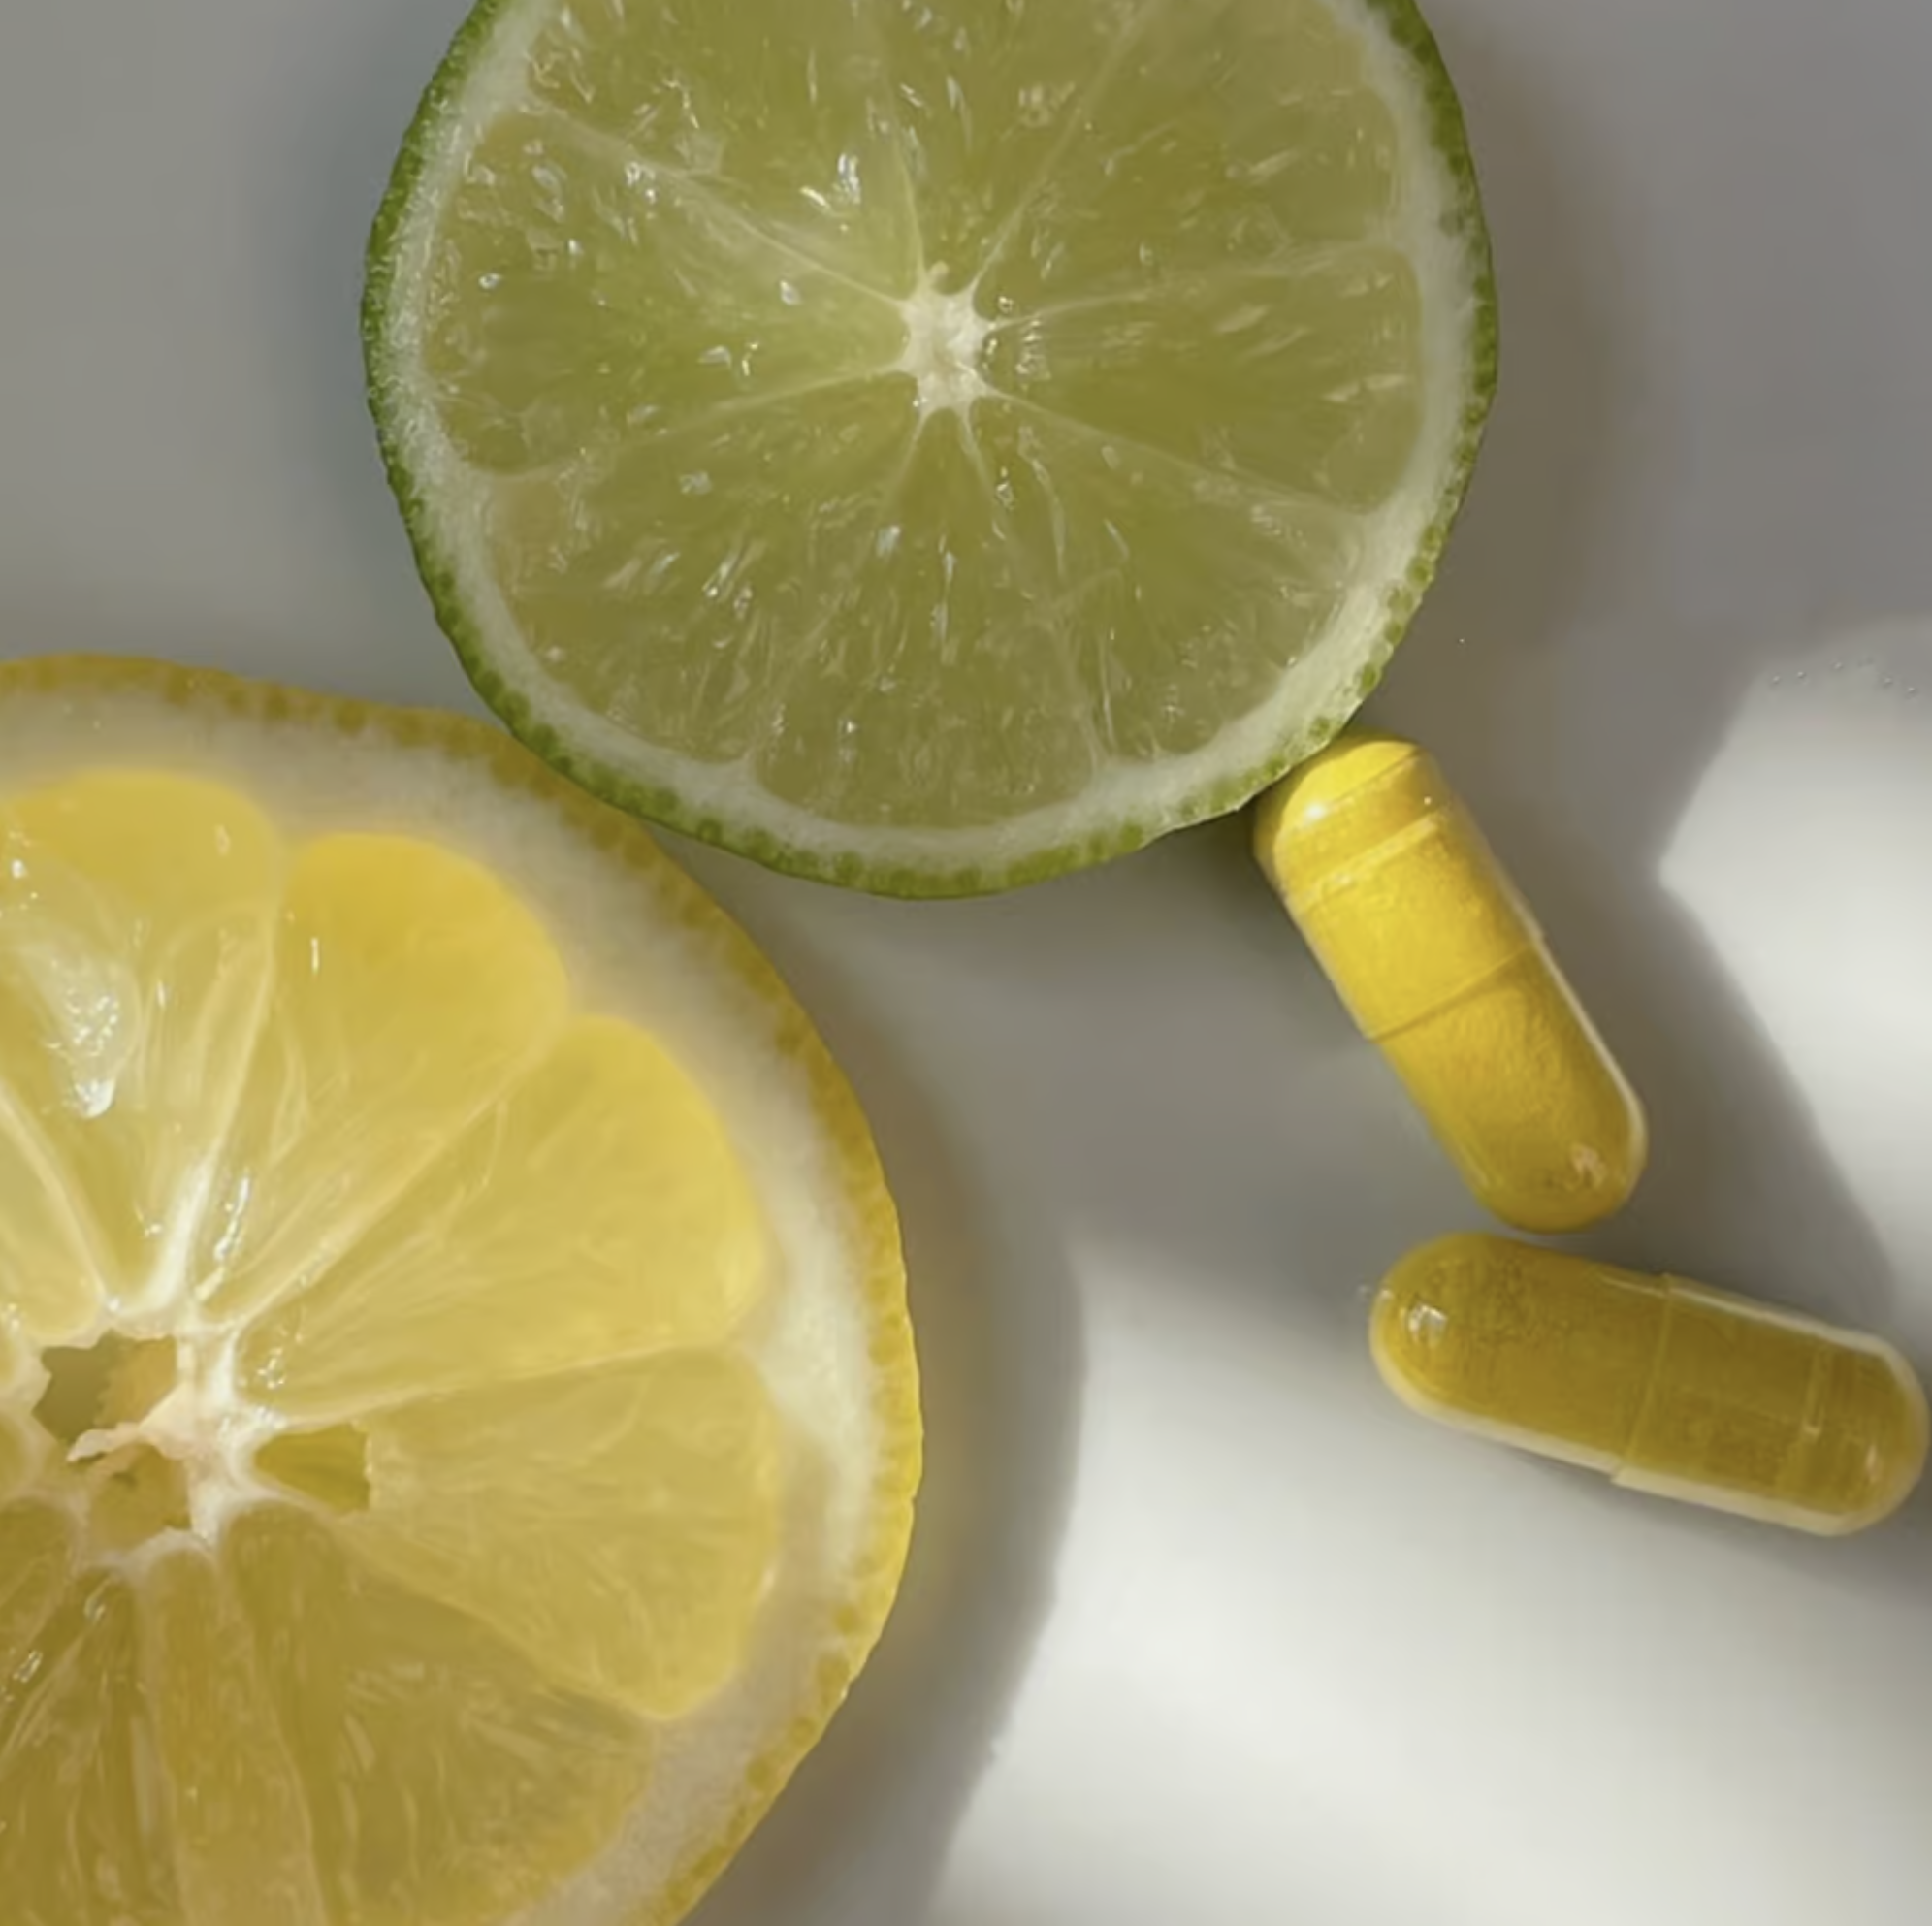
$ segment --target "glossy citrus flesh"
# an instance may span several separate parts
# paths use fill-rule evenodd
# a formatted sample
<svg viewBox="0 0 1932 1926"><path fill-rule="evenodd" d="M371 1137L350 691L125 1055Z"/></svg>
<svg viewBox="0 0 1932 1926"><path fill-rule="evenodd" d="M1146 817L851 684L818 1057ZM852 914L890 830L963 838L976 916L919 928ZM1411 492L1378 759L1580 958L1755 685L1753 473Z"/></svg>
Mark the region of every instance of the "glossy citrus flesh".
<svg viewBox="0 0 1932 1926"><path fill-rule="evenodd" d="M890 1215L853 1110L808 1031L736 932L627 824L556 788L518 753L461 722L401 718L122 665L21 670L0 735L34 727L42 770L0 798L0 1892L10 1926L487 1926L541 1903L560 1920L673 1916L717 1867L835 1704L890 1601L917 1467L917 1415Z"/></svg>
<svg viewBox="0 0 1932 1926"><path fill-rule="evenodd" d="M439 611L484 692L541 753L612 798L811 874L917 892L975 889L1095 856L1239 801L1332 732L1370 687L1428 576L1474 450L1494 361L1486 250L1454 99L1427 33L1405 5L1368 0L485 0L423 108L373 246L369 320L372 392L396 481Z"/></svg>

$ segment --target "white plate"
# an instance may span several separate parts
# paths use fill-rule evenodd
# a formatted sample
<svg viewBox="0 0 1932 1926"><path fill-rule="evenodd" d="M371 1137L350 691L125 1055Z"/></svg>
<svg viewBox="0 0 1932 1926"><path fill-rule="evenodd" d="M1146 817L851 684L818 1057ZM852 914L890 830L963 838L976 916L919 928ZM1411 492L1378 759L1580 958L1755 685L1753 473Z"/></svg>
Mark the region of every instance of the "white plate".
<svg viewBox="0 0 1932 1926"><path fill-rule="evenodd" d="M1923 1926L1932 1899L1932 1500L1862 1541L1818 1544L1644 1500L1418 1425L1378 1391L1361 1341L1365 1289L1409 1243L1477 1219L1220 828L1028 897L952 909L898 909L786 884L709 855L697 865L781 957L857 1076L905 1203L931 1388L932 1486L905 1608L847 1717L702 1919L716 1926ZM1593 1246L1868 1323L1932 1359L1932 10L1918 0L1436 0L1433 13L1468 108L1499 252L1506 377L1479 484L1444 577L1393 678L1384 717L1428 737L1478 807L1653 1107L1657 1156L1639 1204ZM362 236L415 94L463 13L463 0L8 0L0 9L0 634L8 648L160 652L389 698L467 699L417 589L360 406L356 308Z"/></svg>

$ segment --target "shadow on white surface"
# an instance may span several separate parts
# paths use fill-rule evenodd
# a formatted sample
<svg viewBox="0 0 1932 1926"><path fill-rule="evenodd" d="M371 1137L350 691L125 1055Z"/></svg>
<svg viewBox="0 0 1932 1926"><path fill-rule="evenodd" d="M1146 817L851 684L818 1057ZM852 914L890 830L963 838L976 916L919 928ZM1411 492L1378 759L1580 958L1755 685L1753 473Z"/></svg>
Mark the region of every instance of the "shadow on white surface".
<svg viewBox="0 0 1932 1926"><path fill-rule="evenodd" d="M465 10L464 0L186 0L163 10L9 6L0 24L0 122L14 188L0 196L0 252L30 267L0 288L0 412L8 426L0 480L0 575L12 613L59 616L59 643L163 651L385 699L463 701L465 682L435 634L380 471L362 396L357 319L364 240L411 108ZM10 650L46 646L42 630L8 630ZM34 154L59 157L29 186L21 171Z"/></svg>
<svg viewBox="0 0 1932 1926"><path fill-rule="evenodd" d="M332 519L331 546L357 559L364 590L383 608L418 614L396 638L415 646L354 648L354 693L416 701L433 675L436 701L482 712L449 648L428 663L434 626L397 506L386 482L364 392L360 312L366 245L402 141L425 89L473 0L346 0L362 20L355 32L316 32L300 93L292 95L276 145L281 165L248 183L255 229L275 253L262 285L281 306L275 322L304 351L286 358L289 385L279 396L292 444L313 471L316 510Z"/></svg>

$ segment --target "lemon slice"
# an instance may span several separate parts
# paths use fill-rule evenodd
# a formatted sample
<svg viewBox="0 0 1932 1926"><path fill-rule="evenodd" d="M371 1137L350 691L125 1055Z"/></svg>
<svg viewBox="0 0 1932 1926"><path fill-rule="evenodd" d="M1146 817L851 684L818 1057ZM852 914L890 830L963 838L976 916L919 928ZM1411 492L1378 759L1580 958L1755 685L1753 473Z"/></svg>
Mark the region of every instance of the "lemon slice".
<svg viewBox="0 0 1932 1926"><path fill-rule="evenodd" d="M580 795L492 730L149 665L65 659L0 668L0 1912L25 1926L577 1926L676 1919L717 1875L831 1716L881 1629L905 1556L920 1454L916 1375L894 1215L860 1114L811 1028L748 943L633 823Z"/></svg>
<svg viewBox="0 0 1932 1926"><path fill-rule="evenodd" d="M1241 802L1329 739L1373 687L1430 578L1475 456L1496 370L1488 244L1454 90L1408 0L482 0L422 104L371 242L365 327L372 403L388 464L437 612L482 695L544 757L610 800L794 872L901 894L994 889L1108 856Z"/></svg>

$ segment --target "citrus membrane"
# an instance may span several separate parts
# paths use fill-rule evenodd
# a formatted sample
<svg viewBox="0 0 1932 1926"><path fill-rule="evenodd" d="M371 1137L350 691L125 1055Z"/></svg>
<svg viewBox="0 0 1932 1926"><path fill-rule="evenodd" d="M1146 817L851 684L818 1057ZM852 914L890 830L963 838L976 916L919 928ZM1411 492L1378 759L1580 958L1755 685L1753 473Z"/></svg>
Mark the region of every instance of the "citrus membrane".
<svg viewBox="0 0 1932 1926"><path fill-rule="evenodd" d="M482 0L422 103L372 239L364 325L373 408L390 471L436 611L485 699L547 760L609 800L789 870L888 892L940 895L996 888L1098 859L1239 804L1329 739L1372 688L1428 582L1473 461L1494 379L1496 336L1487 241L1454 90L1408 0Z"/></svg>
<svg viewBox="0 0 1932 1926"><path fill-rule="evenodd" d="M814 1032L750 945L631 821L587 799L492 729L138 663L52 660L0 668L0 1913L17 1926L594 1926L678 1918L713 1878L822 1729L881 1629L904 1559L920 1458L916 1375L894 1215L861 1116Z"/></svg>

